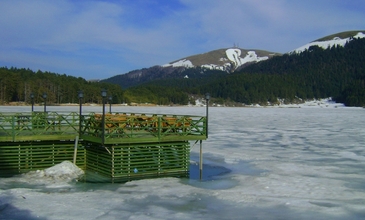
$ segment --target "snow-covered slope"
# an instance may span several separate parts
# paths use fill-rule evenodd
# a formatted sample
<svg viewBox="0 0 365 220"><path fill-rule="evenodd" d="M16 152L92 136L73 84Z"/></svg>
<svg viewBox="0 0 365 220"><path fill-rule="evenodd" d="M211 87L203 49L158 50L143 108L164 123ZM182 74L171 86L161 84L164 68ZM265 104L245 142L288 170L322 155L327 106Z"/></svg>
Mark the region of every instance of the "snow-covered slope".
<svg viewBox="0 0 365 220"><path fill-rule="evenodd" d="M259 62L263 60L267 60L268 58L268 56L260 57L257 55L255 51L248 51L245 57L242 58L241 55L241 50L239 49L228 49L226 52L226 54L229 60L235 64L236 68L243 65L244 64L250 62Z"/></svg>
<svg viewBox="0 0 365 220"><path fill-rule="evenodd" d="M193 60L189 60L189 58L186 58L166 64L161 66L166 67L180 67L178 66L187 67L192 67L199 66L210 69L219 69L225 71L234 71L239 67L245 64L252 62L258 62L269 59L269 56L259 56L255 51L251 50L243 52L238 48L230 48L225 50L225 53L215 60L211 61L211 63L197 64L194 63L194 58L196 59L196 57L190 57ZM199 56L204 56L207 54L203 54Z"/></svg>
<svg viewBox="0 0 365 220"><path fill-rule="evenodd" d="M320 41L314 41L305 45L302 46L294 50L289 52L290 53L300 53L308 49L312 46L318 46L324 49L331 48L329 47L336 46L343 46L354 38L364 38L365 36L365 34L361 32L358 32L357 34L352 37L349 37L341 39L340 37L334 37L334 38L330 40Z"/></svg>
<svg viewBox="0 0 365 220"><path fill-rule="evenodd" d="M167 66L176 67L194 67L194 66L190 60L183 59L181 60L180 60L176 62L170 64L166 64L162 66L164 67L169 67Z"/></svg>

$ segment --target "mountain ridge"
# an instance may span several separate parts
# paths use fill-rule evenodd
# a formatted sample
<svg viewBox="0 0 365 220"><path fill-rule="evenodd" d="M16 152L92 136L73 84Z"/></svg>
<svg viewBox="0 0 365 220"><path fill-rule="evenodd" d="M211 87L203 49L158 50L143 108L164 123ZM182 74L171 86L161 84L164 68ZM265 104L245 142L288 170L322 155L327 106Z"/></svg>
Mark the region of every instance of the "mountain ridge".
<svg viewBox="0 0 365 220"><path fill-rule="evenodd" d="M364 38L365 36L365 31L350 31L346 32L342 32L324 37L306 44L292 51L288 52L289 54L292 53L299 53L309 49L312 46L317 46L326 49L330 47L337 46L343 46L355 38Z"/></svg>
<svg viewBox="0 0 365 220"><path fill-rule="evenodd" d="M120 85L124 89L154 80L177 77L175 78L190 77L186 74L180 74L189 69L198 68L196 72L203 71L199 68L208 70L221 71L226 73L230 73L251 64L265 60L273 57L282 54L261 50L248 50L235 47L236 48L226 48L210 51L206 53L189 56L181 59L176 60L164 65L156 65L151 67L134 70L124 74L120 74L100 81L102 82L106 82ZM240 56L244 52L244 57Z"/></svg>
<svg viewBox="0 0 365 220"><path fill-rule="evenodd" d="M206 53L198 54L179 59L171 62L167 64L162 65L163 67L167 67L171 66L176 67L180 66L189 67L194 67L199 66L204 68L213 69L219 69L224 71L231 72L246 64L246 65L252 62L259 62L270 58L275 55L280 53L266 51L262 50L252 49L244 49L236 47L231 48L224 48L210 51Z"/></svg>
<svg viewBox="0 0 365 220"><path fill-rule="evenodd" d="M208 52L194 55L175 60L164 65L158 65L137 70L133 70L127 73L117 75L101 81L120 85L124 89L152 81L167 78L175 78L190 77L182 72L192 68L198 68L196 72L201 71L200 68L220 71L228 73L241 70L250 65L268 60L276 56L289 55L296 52L297 53L303 52L313 46L318 46L324 48L338 45L342 46L349 42L353 37L357 35L362 38L365 37L365 31L358 30L360 31L349 31L341 32L323 37L308 43L289 52L284 54L262 50L256 50L244 49L236 47L213 50Z"/></svg>

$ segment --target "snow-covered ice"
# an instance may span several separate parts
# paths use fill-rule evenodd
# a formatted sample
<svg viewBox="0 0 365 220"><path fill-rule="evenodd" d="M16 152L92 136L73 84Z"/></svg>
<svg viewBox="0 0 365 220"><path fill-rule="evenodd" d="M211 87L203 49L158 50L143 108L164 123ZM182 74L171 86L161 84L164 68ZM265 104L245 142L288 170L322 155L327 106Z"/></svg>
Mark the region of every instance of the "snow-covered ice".
<svg viewBox="0 0 365 220"><path fill-rule="evenodd" d="M199 145L192 142L191 156L192 174L191 179L166 178L141 180L115 184L100 184L71 181L66 178L59 180L59 185L45 181L38 180L49 177L37 177L38 181L30 179L25 175L0 179L0 219L365 219L365 138L365 110L361 108L321 108L309 106L305 108L235 108L219 107L209 108L209 139L203 142L204 161L203 174L203 181L198 180ZM113 111L200 115L205 115L205 107L113 107ZM72 107L57 107L58 110L78 111L78 106ZM85 111L101 112L100 107L85 107ZM11 106L13 112L18 111Z"/></svg>
<svg viewBox="0 0 365 220"><path fill-rule="evenodd" d="M59 181L61 182L66 181L70 181L79 179L84 175L84 171L69 161L64 161L61 163L46 169L42 170L33 171L26 174L24 175L28 178L32 178L37 177L35 178L51 179L55 181Z"/></svg>

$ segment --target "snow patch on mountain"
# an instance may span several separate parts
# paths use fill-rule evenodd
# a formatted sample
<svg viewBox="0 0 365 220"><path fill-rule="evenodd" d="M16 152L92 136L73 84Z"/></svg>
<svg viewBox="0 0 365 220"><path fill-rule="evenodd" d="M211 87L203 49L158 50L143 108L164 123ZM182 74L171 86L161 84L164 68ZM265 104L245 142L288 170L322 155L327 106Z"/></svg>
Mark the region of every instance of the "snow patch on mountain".
<svg viewBox="0 0 365 220"><path fill-rule="evenodd" d="M214 64L207 64L201 65L202 68L211 69L220 70L224 71L227 70L230 65L228 64L230 63L226 63L222 66Z"/></svg>
<svg viewBox="0 0 365 220"><path fill-rule="evenodd" d="M230 49L226 50L226 55L229 60L234 64L234 69L236 69L241 66L247 63L252 62L259 62L263 60L267 60L268 58L267 56L261 57L258 56L255 51L248 51L245 57L242 58L241 55L241 51L242 50L234 48L236 49Z"/></svg>
<svg viewBox="0 0 365 220"><path fill-rule="evenodd" d="M267 56L261 57L258 56L255 51L248 51L245 57L241 57L242 52L240 49L236 48L232 48L225 51L226 57L223 57L216 61L219 62L225 62L222 64L207 64L201 65L201 67L211 69L217 69L225 71L228 70L234 70L243 65L250 62L258 62L269 59ZM194 66L191 61L190 61L186 59L184 59L171 63L163 65L161 66L164 67L194 67Z"/></svg>
<svg viewBox="0 0 365 220"><path fill-rule="evenodd" d="M294 50L289 52L289 54L292 53L300 53L304 51L309 49L309 47L313 46L317 46L322 48L325 49L329 48L333 46L343 46L347 43L353 39L350 37L342 39L338 37L334 37L332 40L322 41L316 41L309 43ZM354 36L352 37L355 38L364 38L365 36L362 32L360 32Z"/></svg>
<svg viewBox="0 0 365 220"><path fill-rule="evenodd" d="M180 60L176 62L169 64L162 65L162 67L194 67L194 66L191 61L186 59L181 59L183 60Z"/></svg>
<svg viewBox="0 0 365 220"><path fill-rule="evenodd" d="M233 62L236 67L242 65L241 62L241 57L240 59L241 54L241 50L239 49L230 49L226 50L226 55L228 59L232 62Z"/></svg>

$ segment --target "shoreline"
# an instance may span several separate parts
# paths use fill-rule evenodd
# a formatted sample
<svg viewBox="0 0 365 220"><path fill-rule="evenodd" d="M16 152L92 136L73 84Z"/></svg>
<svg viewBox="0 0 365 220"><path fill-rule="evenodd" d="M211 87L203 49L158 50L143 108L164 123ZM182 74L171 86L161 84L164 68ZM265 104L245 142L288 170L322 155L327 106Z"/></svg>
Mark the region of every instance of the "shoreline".
<svg viewBox="0 0 365 220"><path fill-rule="evenodd" d="M350 108L364 108L360 106L354 106L350 107L346 106L342 103L338 103L334 102L330 97L325 99L313 100L308 100L302 103L290 103L286 104L282 103L273 105L267 104L269 105L263 105L255 104L247 105L240 103L236 103L229 105L222 105L214 103L210 104L209 107L222 107L245 108L345 108L343 107ZM199 101L194 105L160 105L148 103L133 103L129 104L125 103L115 104L111 104L112 107L206 107L205 103ZM0 106L7 106L11 107L20 106L30 106L32 105L24 102L11 102L6 104L0 104ZM47 107L64 106L79 106L79 103L67 103L57 104L51 103L53 104L47 104ZM98 106L102 106L102 104L90 103L82 103L82 106L91 106L89 107ZM40 108L44 106L38 103L33 105ZM104 106L109 106L108 102Z"/></svg>

